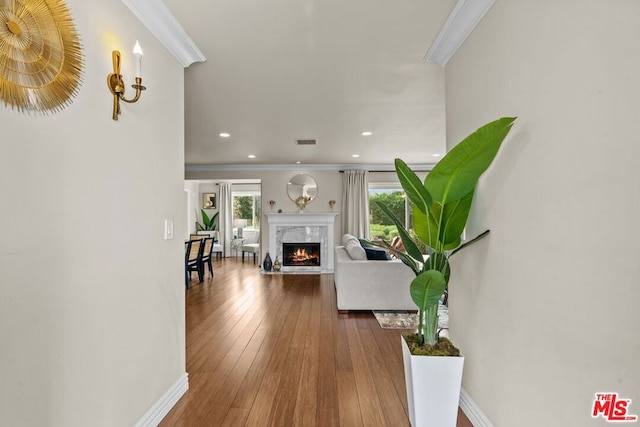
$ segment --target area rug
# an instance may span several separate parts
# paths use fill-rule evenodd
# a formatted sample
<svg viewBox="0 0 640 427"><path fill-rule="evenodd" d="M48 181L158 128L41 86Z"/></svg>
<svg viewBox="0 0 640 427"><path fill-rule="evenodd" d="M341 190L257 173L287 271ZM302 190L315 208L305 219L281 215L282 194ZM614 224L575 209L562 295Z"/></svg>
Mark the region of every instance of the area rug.
<svg viewBox="0 0 640 427"><path fill-rule="evenodd" d="M418 325L418 316L416 312L402 311L389 311L373 310L373 313L381 328L386 329L416 329ZM439 321L439 328L444 329L448 329L448 307L440 304L438 309Z"/></svg>

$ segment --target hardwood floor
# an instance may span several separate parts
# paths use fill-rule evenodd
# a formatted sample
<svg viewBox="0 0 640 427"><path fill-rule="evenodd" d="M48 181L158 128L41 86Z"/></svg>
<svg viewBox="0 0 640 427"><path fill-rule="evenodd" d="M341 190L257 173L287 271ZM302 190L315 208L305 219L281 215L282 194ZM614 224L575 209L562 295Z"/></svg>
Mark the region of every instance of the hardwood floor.
<svg viewBox="0 0 640 427"><path fill-rule="evenodd" d="M402 362L399 330L381 329L371 312L341 314L337 313L333 275L262 275L254 262L229 258L214 261L215 274L212 278L207 275L203 284L193 280L186 295L186 350L190 389L164 419L160 426L390 426L409 426ZM460 410L457 427L473 427Z"/></svg>

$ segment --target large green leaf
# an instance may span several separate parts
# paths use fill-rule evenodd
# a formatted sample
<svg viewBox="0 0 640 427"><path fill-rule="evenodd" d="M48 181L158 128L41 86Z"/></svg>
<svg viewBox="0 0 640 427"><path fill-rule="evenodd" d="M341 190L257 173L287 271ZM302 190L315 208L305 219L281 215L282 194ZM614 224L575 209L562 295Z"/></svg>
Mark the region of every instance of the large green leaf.
<svg viewBox="0 0 640 427"><path fill-rule="evenodd" d="M457 145L440 160L425 179L424 185L434 202L439 202L444 205L452 201L458 200L470 193L474 188L479 178L489 166L495 157L504 139L510 130L515 118L505 117L492 122L480 128L466 138Z"/></svg>
<svg viewBox="0 0 640 427"><path fill-rule="evenodd" d="M428 212L432 203L432 199L419 177L411 170L405 162L398 158L395 158L395 164L396 172L400 182L407 196L414 206L419 208L421 212L426 213Z"/></svg>
<svg viewBox="0 0 640 427"><path fill-rule="evenodd" d="M403 242L403 244L408 255L420 262L424 261L422 253L418 247L413 241L410 236L408 232L404 227L401 221L382 203L376 201L377 205L387 217L393 221Z"/></svg>
<svg viewBox="0 0 640 427"><path fill-rule="evenodd" d="M428 270L417 276L412 282L410 286L410 291L412 299L417 306L422 311L433 305L437 304L446 287L446 282L444 277L440 271L434 270Z"/></svg>
<svg viewBox="0 0 640 427"><path fill-rule="evenodd" d="M490 230L487 230L482 233L471 240L466 242L458 247L450 253L450 256L452 256L456 253L460 251L462 249L480 240L486 236L490 233Z"/></svg>
<svg viewBox="0 0 640 427"><path fill-rule="evenodd" d="M461 201L459 203L455 202L449 204L444 207L444 212L441 204L435 201L431 208L429 217L417 209L413 208L413 218L414 230L419 238L434 250L441 251L455 249L460 243L460 238L464 224L460 230L459 220L463 218L465 222L468 215L468 210L465 215L463 209L458 209L459 205L465 203ZM449 226L447 222L451 217L454 223ZM441 220L441 211L442 213L442 223Z"/></svg>
<svg viewBox="0 0 640 427"><path fill-rule="evenodd" d="M432 252L428 258L425 262L424 269L425 271L430 270L436 270L441 272L445 280L445 284L448 284L450 277L450 273L451 271L449 262L446 255L440 252Z"/></svg>
<svg viewBox="0 0 640 427"><path fill-rule="evenodd" d="M209 230L210 225L211 221L209 217L204 209L201 209L201 213L203 220L203 222L207 230Z"/></svg>
<svg viewBox="0 0 640 427"><path fill-rule="evenodd" d="M364 241L374 246L381 247L386 249L391 252L396 256L406 265L411 268L413 272L417 275L421 273L421 268L414 259L404 252L398 250L394 248L385 241L381 241L381 243L370 241L365 239Z"/></svg>
<svg viewBox="0 0 640 427"><path fill-rule="evenodd" d="M419 239L429 247L435 249L437 238L437 224L433 220L430 222L427 215L423 213L417 208L414 206L412 211L413 215L413 221L414 231Z"/></svg>
<svg viewBox="0 0 640 427"><path fill-rule="evenodd" d="M217 225L219 214L219 212L216 212L211 218L210 230L214 231L217 227Z"/></svg>
<svg viewBox="0 0 640 427"><path fill-rule="evenodd" d="M217 220L220 212L216 212L212 217L209 217L204 209L201 209L201 213L203 220L203 227L202 225L203 230L211 231L215 230L217 224Z"/></svg>
<svg viewBox="0 0 640 427"><path fill-rule="evenodd" d="M444 207L440 229L439 240L448 250L454 243L456 248L460 244L460 240L466 224L469 215L474 193L473 191L461 199L447 203Z"/></svg>

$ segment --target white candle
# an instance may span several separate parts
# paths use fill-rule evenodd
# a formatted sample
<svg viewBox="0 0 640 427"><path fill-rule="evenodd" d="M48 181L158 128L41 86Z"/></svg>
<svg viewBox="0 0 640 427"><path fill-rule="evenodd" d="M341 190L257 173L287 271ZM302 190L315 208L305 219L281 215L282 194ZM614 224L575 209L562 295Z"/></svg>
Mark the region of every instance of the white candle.
<svg viewBox="0 0 640 427"><path fill-rule="evenodd" d="M133 52L136 57L136 77L141 77L141 62L143 54L143 51L137 39L133 49Z"/></svg>

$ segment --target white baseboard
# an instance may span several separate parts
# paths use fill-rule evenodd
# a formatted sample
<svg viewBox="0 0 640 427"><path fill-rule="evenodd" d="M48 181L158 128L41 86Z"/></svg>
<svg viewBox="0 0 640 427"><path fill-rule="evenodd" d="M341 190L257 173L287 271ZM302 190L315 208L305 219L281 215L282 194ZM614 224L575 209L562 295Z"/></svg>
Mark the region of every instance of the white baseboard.
<svg viewBox="0 0 640 427"><path fill-rule="evenodd" d="M487 418L470 396L464 389L461 389L460 398L460 407L467 417L470 420L474 427L494 427L490 420Z"/></svg>
<svg viewBox="0 0 640 427"><path fill-rule="evenodd" d="M178 401L188 390L188 373L184 373L147 412L135 425L134 427L157 427L162 420Z"/></svg>

